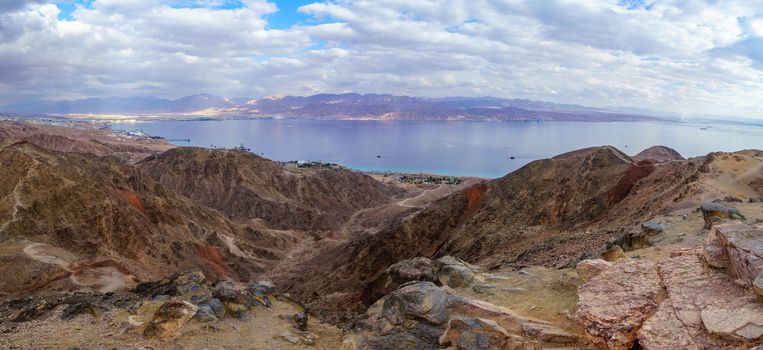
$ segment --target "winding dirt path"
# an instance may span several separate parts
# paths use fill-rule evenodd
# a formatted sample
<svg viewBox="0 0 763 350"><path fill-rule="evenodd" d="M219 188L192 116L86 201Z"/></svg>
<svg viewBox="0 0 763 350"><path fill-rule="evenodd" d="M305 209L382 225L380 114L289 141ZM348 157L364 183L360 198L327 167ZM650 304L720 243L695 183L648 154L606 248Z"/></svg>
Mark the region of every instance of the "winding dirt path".
<svg viewBox="0 0 763 350"><path fill-rule="evenodd" d="M437 188L433 189L429 189L422 192L422 193L415 197L407 198L398 202L397 204L404 207L415 208L421 208L425 206L427 205L425 204L414 205L412 204L408 204L408 202L413 201L420 200L424 200L424 197L428 195L431 191L432 192L442 189L443 185L439 185Z"/></svg>
<svg viewBox="0 0 763 350"><path fill-rule="evenodd" d="M470 178L457 185L440 184L437 188L429 189L425 190L417 196L409 198L407 198L397 202L399 206L411 208L422 208L427 206L437 200L453 193L471 186L481 181L481 179Z"/></svg>

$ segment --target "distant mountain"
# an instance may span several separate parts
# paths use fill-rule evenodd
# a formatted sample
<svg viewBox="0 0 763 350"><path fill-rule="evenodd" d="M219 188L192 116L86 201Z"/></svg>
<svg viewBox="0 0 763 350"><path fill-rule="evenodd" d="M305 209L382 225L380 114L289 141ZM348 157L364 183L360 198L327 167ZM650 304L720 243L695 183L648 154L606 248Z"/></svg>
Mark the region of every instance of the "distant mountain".
<svg viewBox="0 0 763 350"><path fill-rule="evenodd" d="M143 113L185 113L198 111L210 108L225 108L235 105L226 98L209 94L200 94L173 100L150 97L127 97L105 98L92 98L80 100L60 101L39 100L15 104L1 107L0 111L19 113L62 114L92 114Z"/></svg>
<svg viewBox="0 0 763 350"><path fill-rule="evenodd" d="M659 119L651 116L617 113L606 110L576 105L557 104L548 102L488 97L466 97L428 98L379 94L367 94L348 93L344 94L321 94L303 97L289 96L253 100L221 113L255 116L277 116L295 118L340 119L418 120L482 120L557 121L623 121Z"/></svg>
<svg viewBox="0 0 763 350"><path fill-rule="evenodd" d="M204 116L250 117L276 117L326 119L424 120L503 120L526 121L626 121L660 119L647 114L627 113L584 106L518 99L507 99L491 97L461 97L431 98L377 94L344 93L340 94L320 94L309 96L276 96L253 100L238 98L234 101L223 97L207 94L195 95L173 100L148 97L112 98L101 99L97 98L71 101L36 101L11 105L0 108L4 112L50 114L118 114L122 113L143 114L153 113L180 114L204 111Z"/></svg>

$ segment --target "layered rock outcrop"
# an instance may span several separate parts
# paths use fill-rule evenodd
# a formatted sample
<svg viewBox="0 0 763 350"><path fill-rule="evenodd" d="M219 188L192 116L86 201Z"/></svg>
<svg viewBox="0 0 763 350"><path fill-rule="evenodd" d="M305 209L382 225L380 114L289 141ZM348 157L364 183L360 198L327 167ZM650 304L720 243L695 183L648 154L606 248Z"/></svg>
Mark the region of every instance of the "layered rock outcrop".
<svg viewBox="0 0 763 350"><path fill-rule="evenodd" d="M717 226L712 229L705 244L704 255L707 262L714 267L727 269L729 273L738 278L746 285L752 287L756 279L762 276L763 270L763 227L747 225L742 223L730 223Z"/></svg>
<svg viewBox="0 0 763 350"><path fill-rule="evenodd" d="M702 253L696 250L685 250L666 258L655 261L621 260L604 269L579 288L578 318L593 341L608 349L629 349L637 342L643 349L746 349L763 343L763 306L754 291L755 280L760 276L763 229L738 222L715 226L709 235ZM602 264L591 261L579 264L584 277L588 268Z"/></svg>

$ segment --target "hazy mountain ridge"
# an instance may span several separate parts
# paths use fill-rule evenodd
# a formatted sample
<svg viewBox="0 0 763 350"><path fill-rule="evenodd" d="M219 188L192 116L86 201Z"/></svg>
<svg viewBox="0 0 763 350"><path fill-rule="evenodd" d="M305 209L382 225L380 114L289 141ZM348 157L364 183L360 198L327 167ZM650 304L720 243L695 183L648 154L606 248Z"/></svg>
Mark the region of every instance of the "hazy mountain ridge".
<svg viewBox="0 0 763 350"><path fill-rule="evenodd" d="M340 94L319 94L308 96L287 96L269 97L237 104L227 98L208 94L196 95L173 100L144 97L93 99L69 101L36 101L5 106L0 109L7 112L20 113L65 114L118 114L122 113L141 114L153 113L166 114L194 113L204 111L203 115L209 116L310 118L323 119L373 119L396 120L516 120L531 121L546 120L569 121L627 121L660 119L652 116L620 113L616 111L576 105L519 99L509 99L493 97L456 97L434 98L377 94L344 93Z"/></svg>
<svg viewBox="0 0 763 350"><path fill-rule="evenodd" d="M234 104L226 98L209 94L200 94L198 95L188 96L173 100L153 97L129 97L95 98L76 100L58 101L42 100L25 102L3 106L0 110L17 113L66 114L107 114L130 113L188 113L211 108L218 108L229 107Z"/></svg>

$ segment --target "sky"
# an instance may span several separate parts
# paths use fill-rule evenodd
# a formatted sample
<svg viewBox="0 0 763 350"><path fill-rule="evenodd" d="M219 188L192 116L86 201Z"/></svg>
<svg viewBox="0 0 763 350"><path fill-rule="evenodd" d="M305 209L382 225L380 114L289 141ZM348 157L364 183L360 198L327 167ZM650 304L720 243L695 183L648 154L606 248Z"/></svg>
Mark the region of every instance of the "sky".
<svg viewBox="0 0 763 350"><path fill-rule="evenodd" d="M64 100L94 97L147 96L174 98L206 92L233 98L257 98L281 94L301 95L350 92L440 97L449 96L489 96L532 99L599 107L620 106L691 116L730 116L763 119L763 0L442 0L367 0L301 1L216 0L0 0L0 105L38 99Z"/></svg>

